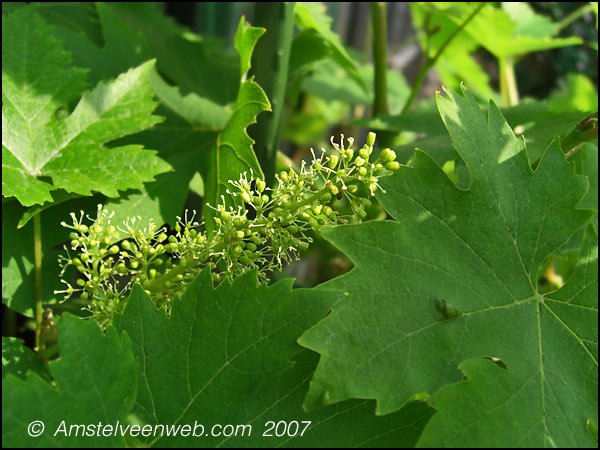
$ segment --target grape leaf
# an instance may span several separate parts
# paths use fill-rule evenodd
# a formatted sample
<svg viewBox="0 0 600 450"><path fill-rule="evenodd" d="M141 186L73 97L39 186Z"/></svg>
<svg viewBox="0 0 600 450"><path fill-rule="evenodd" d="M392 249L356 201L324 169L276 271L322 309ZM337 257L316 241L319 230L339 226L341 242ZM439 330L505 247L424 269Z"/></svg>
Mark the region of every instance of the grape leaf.
<svg viewBox="0 0 600 450"><path fill-rule="evenodd" d="M198 36L178 25L158 10L155 4L147 3L134 5L94 3L98 15L96 26L100 28L104 43L100 46L92 39L65 25L56 28L56 35L65 42L66 47L72 54L76 65L92 69L90 75L93 82L113 77L124 71L149 59L156 58L156 69L160 76L153 72L150 78L151 87L161 102L194 124L206 126L223 119L223 104L234 101L239 70L219 53L209 51L209 45ZM62 5L44 6L39 9L40 13L53 12L52 17L62 13ZM178 87L169 86L162 78L168 79ZM186 62L186 71L182 70L181 63ZM156 33L155 29L160 29L162 33Z"/></svg>
<svg viewBox="0 0 600 450"><path fill-rule="evenodd" d="M479 46L478 42L465 32L454 36L447 47L442 53L435 65L436 69L439 73L442 84L450 89L456 89L463 83L486 98L493 98L496 94L490 86L490 77L473 55ZM444 7L448 4L436 4L420 2L410 2L410 9L411 17L417 30L425 30L426 25L429 30L437 30L430 33L417 33L421 48L428 52L428 56L432 58L448 40L458 26L448 17L448 13Z"/></svg>
<svg viewBox="0 0 600 450"><path fill-rule="evenodd" d="M262 173L252 150L252 142L246 135L245 128L254 121L252 114L268 108L268 100L258 85L251 80L239 82L239 72L246 72L254 44L263 31L255 27L240 26L238 44L240 67L233 67L240 88L234 109L217 104L231 97L229 79L232 65L211 53L204 41L186 31L167 18L153 6L146 5L135 13L126 6L97 4L97 9L104 36L105 46L99 49L84 36L61 27L58 34L63 37L78 64L94 68L93 77L111 76L115 71L124 70L131 62L143 57L156 56L158 69L180 85L176 87L170 86L154 71L150 73L150 85L163 105L159 111L167 120L147 132L119 140L117 144L141 143L158 149L161 157L174 167L175 172L158 175L155 182L145 184L142 189L126 191L119 199L109 200L110 208L117 212L115 222L134 214L163 223L172 223L180 213L188 191L187 186L196 170L202 173L206 187L206 200L213 204L217 203L227 187L229 179L237 179L240 173L252 168L258 175ZM186 71L179 70L179 64L166 64L173 59L175 53L179 61L192 61L192 66ZM162 27L163 33L154 33L151 24ZM210 227L212 210L206 208Z"/></svg>
<svg viewBox="0 0 600 450"><path fill-rule="evenodd" d="M128 217L135 215L141 216L144 222L152 219L158 224L167 223L174 225L177 216L181 215L188 192L188 185L195 173L202 168L209 154L213 152L216 144L217 131L189 122L174 112L161 105L157 111L167 120L152 129L135 136L136 142L159 149L161 157L173 167L175 171L158 175L155 181L146 183L142 189L125 191L119 199L109 199L106 207L115 212L114 223L120 223Z"/></svg>
<svg viewBox="0 0 600 450"><path fill-rule="evenodd" d="M586 196L579 205L578 207L598 210L598 142L589 142L582 147L573 157L577 173L587 176L589 181L590 186Z"/></svg>
<svg viewBox="0 0 600 450"><path fill-rule="evenodd" d="M229 55L222 47L193 33L187 28L180 25L161 11L161 5L150 2L131 3L127 2L110 3L109 8L115 15L145 37L149 51L157 60L157 68L164 77L180 87L185 94L192 92L223 106L235 101L239 85L239 58L233 54Z"/></svg>
<svg viewBox="0 0 600 450"><path fill-rule="evenodd" d="M217 137L216 148L209 154L201 172L205 181L205 202L214 207L221 202L221 196L225 196L228 189L230 180L238 180L241 173L251 170L258 176L264 178L263 173L252 147L254 142L247 133L247 127L256 122L257 115L263 111L270 111L270 102L261 87L252 78L246 79L247 73L250 67L251 55L257 41L265 30L261 28L252 27L241 17L235 39L235 46L240 55L241 81L232 116ZM213 229L214 210L210 208L205 208L204 215L206 219L207 229Z"/></svg>
<svg viewBox="0 0 600 450"><path fill-rule="evenodd" d="M152 218L156 223L169 223L173 225L177 216L181 214L188 192L187 185L204 160L203 153L209 153L216 144L217 132L222 129L231 115L230 110L192 92L184 94L178 86L170 86L157 71L166 68L161 62L168 46L170 53L179 53L182 60L198 61L206 57L204 47L199 41L188 47L181 38L183 31L169 22L164 22L156 8L148 4L139 10L136 18L129 16L127 8L122 12L122 5L100 3L95 5L104 43L102 47L95 46L86 36L71 28L62 26L56 27L56 33L65 43L67 49L71 52L76 65L91 68L90 79L94 82L117 75L131 66L153 57L158 57L156 70L152 70L149 75L150 86L161 103L156 112L166 119L149 130L129 137L119 139L115 145L140 144L158 150L160 156L173 167L174 171L157 175L154 181L145 183L142 189L125 190L119 198L107 200L107 207L116 212L115 223L120 223L129 216L140 215L145 222ZM166 26L165 32L148 36L146 26L137 21L142 17L146 24L156 22ZM47 13L56 7L44 5L43 10ZM58 5L54 15L61 11ZM232 71L237 74L237 67Z"/></svg>
<svg viewBox="0 0 600 450"><path fill-rule="evenodd" d="M54 17L64 17L64 5L59 4L39 4L37 11L53 23L55 36L64 43L65 49L72 55L74 66L89 68L89 81L94 84L104 80L113 78L133 67L137 66L155 57L150 51L148 43L144 35L132 27L114 11L114 6L109 3L88 3L89 14L80 16L75 20L53 20ZM94 34L83 31L94 28Z"/></svg>
<svg viewBox="0 0 600 450"><path fill-rule="evenodd" d="M514 132L524 138L527 146L528 157L533 161L539 159L551 141L560 136L564 137L572 130L575 125L589 113L573 110L557 111L550 103L543 101L529 101L513 107L501 108L502 113ZM377 130L418 133L419 138L409 143L396 148L406 161L412 155L414 148L424 148L440 165L451 158L454 152L450 139L444 128L438 114L433 111L426 110L403 115L383 115L370 119L358 119L354 124Z"/></svg>
<svg viewBox="0 0 600 450"><path fill-rule="evenodd" d="M543 50L575 45L580 45L583 41L578 37L559 38L554 36L559 32L558 24L553 24L547 19L534 13L528 5L523 3L519 6L509 6L505 10L489 5L485 6L469 23L465 28L466 32L484 48L497 57L503 57L521 55ZM461 2L457 8L446 9L449 18L454 21L458 27L470 13L474 6ZM523 14L523 10L528 10L528 14ZM518 8L521 13L516 13Z"/></svg>
<svg viewBox="0 0 600 450"><path fill-rule="evenodd" d="M85 321L68 314L59 320L59 334L60 358L49 363L49 369L53 379L53 385L31 371L25 381L10 374L3 379L2 388L3 426L2 447L75 447L124 446L124 439L116 436L83 436L81 431L76 435L74 430L69 437L60 431L54 436L63 420L68 432L71 425L87 425L123 423L135 400L137 380L137 367L127 335L119 336L112 326L104 336L95 321ZM28 426L32 421L43 421L46 430L38 437L29 437Z"/></svg>
<svg viewBox="0 0 600 450"><path fill-rule="evenodd" d="M539 434L544 432L545 423L539 420L539 414L534 410L540 406L535 390L525 389L518 379L510 376L511 372L486 359L473 359L462 362L459 367L469 380L442 388L427 401L439 411L430 422L419 442L419 446L428 447L448 446L455 447L464 445L463 439L464 433L473 434L473 442L483 447L498 446L511 446L534 447L539 445ZM597 388L597 374L593 370L585 375L590 382L583 386L577 376L573 378L569 365L581 363L587 355L574 351L572 330L580 334L582 343L592 354L597 352L597 316L583 312L595 307L591 300L597 298L598 263L597 258L597 236L591 225L586 232L577 267L568 283L557 291L545 296L545 309L540 319L541 326L557 334L558 339L549 340L543 335L544 360L553 361L552 370L545 373L545 388L551 394L545 399L548 414L545 421L556 429L552 434L571 435L570 424L578 421L577 413L561 408L561 404L567 404L578 398L580 408L585 411L597 410L597 394L591 395ZM506 427L500 435L497 430L499 417L512 426ZM557 446L549 433L544 444L548 446ZM514 417L514 411L522 408L528 411L518 417ZM564 355L573 355L569 364L564 364ZM564 385L566 389L555 391L554 385ZM585 445L586 441L582 439L580 445ZM582 294L586 289L592 292ZM597 423L597 417L591 418Z"/></svg>
<svg viewBox="0 0 600 450"><path fill-rule="evenodd" d="M37 12L50 24L56 27L69 27L81 34L85 34L89 40L101 47L105 42L100 26L97 8L97 4L93 2L46 2L42 5L38 4Z"/></svg>
<svg viewBox="0 0 600 450"><path fill-rule="evenodd" d="M574 173L573 164L567 163L557 142L549 146L535 172L531 170L522 141L516 137L494 104L485 115L467 91L464 98L448 91L448 98L438 97L438 108L456 149L470 172L471 184L468 190L458 189L429 156L416 150L414 167L404 167L381 184L388 192L379 199L396 222L375 222L327 229L324 236L348 255L356 265L350 273L320 286L325 297L338 299L330 314L300 338L300 344L322 355L304 405L310 408L351 398L375 398L379 414L394 412L415 396L433 392L462 378L457 368L465 360L475 358L497 358L506 368L512 386L518 385L531 401L528 407L512 409L512 418L518 423L539 425L534 429L521 429L519 437L541 446L552 441L559 446L592 445L584 424L597 416L597 326L592 326L597 320L597 280L590 275L588 289L578 292L558 310L552 293L541 295L536 286L538 270L545 259L582 227L595 212L575 208L587 190L587 179ZM495 437L500 440L514 424L497 409ZM474 446L471 435L463 435L461 446Z"/></svg>
<svg viewBox="0 0 600 450"><path fill-rule="evenodd" d="M475 16L462 33L455 36L435 64L444 85L451 88L457 88L463 82L486 98L500 99L489 85L489 76L473 55L480 45L498 58L524 54L554 48L583 44L579 37L558 38L559 26L546 17L536 14L526 2L503 2L500 9L489 4ZM411 7L411 14L417 29L430 32L422 32L417 34L422 48L432 57L446 42L471 13L477 5L461 2L412 2Z"/></svg>
<svg viewBox="0 0 600 450"><path fill-rule="evenodd" d="M59 188L82 195L91 195L92 190L114 197L121 190L138 186L160 172L168 171L171 167L151 152L135 145L107 149L102 145L117 138L143 130L158 122L160 118L150 115L156 106L148 85L148 75L154 63L148 62L120 76L112 82L102 83L84 94L72 113L63 119L69 102L80 96L86 77L81 69L69 68L70 56L53 36L52 28L37 15L33 7L25 7L3 18L3 79L2 99L3 144L2 151L3 171L9 175L3 178L3 196L15 196L25 207L51 200L50 191ZM47 177L52 178L52 184L46 181Z"/></svg>
<svg viewBox="0 0 600 450"><path fill-rule="evenodd" d="M295 341L305 329L327 313L328 301L316 301L308 290L292 291L290 278L269 287L257 284L257 275L252 271L214 289L209 273L205 271L195 279L181 299L175 303L170 319L156 309L141 288L134 287L124 314L115 318L115 326L131 336L133 350L140 364L139 390L134 412L149 424L160 423L178 425L197 422L206 426L207 433L214 424L252 424L252 436L224 437L203 436L200 440L178 437L150 439L146 444L156 446L252 446L319 446L328 441L339 443L341 438L350 446L366 445L370 443L414 445L432 411L418 401L395 414L380 418L373 415L373 401L352 401L309 414L302 412L301 403L316 363L315 354L301 349ZM313 423L303 436L281 436L263 437L267 420L288 422L308 420Z"/></svg>
<svg viewBox="0 0 600 450"><path fill-rule="evenodd" d="M118 5L99 5L97 6L105 37L106 47L98 49L87 40L63 29L61 35L69 38L70 48L79 65L103 66L97 73L108 75L106 66L121 70L127 62L126 54L118 43L127 42L126 48L140 47L141 51L158 58L158 68L181 84L177 87L169 86L157 72L150 73L150 85L164 106L159 112L167 118L165 122L140 135L120 140L119 144L138 142L159 149L161 156L172 165L176 172L159 175L154 183L147 183L142 190L126 192L120 199L110 201L110 208L117 212L115 222L133 214L141 215L145 219L152 218L157 221L173 223L176 216L180 214L188 191L187 186L196 171L200 171L204 178L206 201L212 205L219 203L228 186L229 179L239 179L239 174L252 168L257 175L263 175L252 148L253 142L246 133L247 126L253 123L257 114L270 108L268 100L261 88L251 79L245 79L254 46L265 30L247 25L244 20L240 21L236 41L240 64L238 71L239 90L235 105L231 108L215 103L229 97L227 78L222 72L230 66L218 65L193 82L179 70L174 72L163 61L173 59L173 51L177 52L181 60L199 61L204 68L211 68L213 60L200 40L192 42L183 38L184 32L152 6L146 6L134 17L126 6ZM148 23L160 24L166 30L158 37L147 28ZM207 225L212 225L212 210L206 207ZM205 85L207 75L214 82L212 86ZM197 92L183 93L184 85L187 89L194 88ZM146 19L145 23L140 22L140 17ZM139 32L145 39L139 40Z"/></svg>

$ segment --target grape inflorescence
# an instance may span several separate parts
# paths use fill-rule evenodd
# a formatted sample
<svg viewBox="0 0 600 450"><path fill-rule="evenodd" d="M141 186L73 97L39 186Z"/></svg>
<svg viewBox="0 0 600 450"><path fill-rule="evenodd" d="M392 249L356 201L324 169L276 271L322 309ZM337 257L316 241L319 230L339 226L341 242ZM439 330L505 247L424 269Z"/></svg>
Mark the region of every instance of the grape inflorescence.
<svg viewBox="0 0 600 450"><path fill-rule="evenodd" d="M208 232L204 224L195 220L196 213L186 211L183 218L179 217L172 233L152 222L142 228L140 217L128 218L121 226L115 227L111 222L113 215L102 205L98 205L96 217L87 217L91 225L84 224L84 212L78 217L72 212L72 224L61 224L71 229L69 246L65 245L66 256L60 256L61 276L66 289L54 292L64 294L65 301L76 293L89 302L86 308L104 326L110 324L114 314L123 312L130 291L134 283L140 284L159 308L163 308L169 313L174 299L180 296L188 285L202 270L210 269L214 283L228 281L250 270L256 270L261 281L266 282L269 273L296 259L311 243L310 231L317 230L322 226L343 224L364 219L372 197L380 188L379 179L400 168L395 154L391 149L383 149L376 159L371 161L376 134L370 132L365 145L356 152L353 148L354 139L341 137L339 144L330 139L335 152L329 152L322 148L319 156L311 149L313 157L310 164L303 163L298 172L291 168L276 175L276 184L272 189L251 171L241 174L240 178L229 182L230 186L220 204L211 207L214 211L214 229ZM81 275L73 284L63 280L68 267L74 267ZM346 198L352 215L342 215L337 200Z"/></svg>

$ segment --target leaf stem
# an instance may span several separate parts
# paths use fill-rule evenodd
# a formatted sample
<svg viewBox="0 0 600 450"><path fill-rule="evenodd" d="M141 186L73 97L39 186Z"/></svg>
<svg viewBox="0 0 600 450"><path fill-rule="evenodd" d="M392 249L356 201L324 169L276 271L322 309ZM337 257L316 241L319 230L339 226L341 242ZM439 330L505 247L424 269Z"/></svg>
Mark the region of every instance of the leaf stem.
<svg viewBox="0 0 600 450"><path fill-rule="evenodd" d="M514 69L515 63L513 56L504 56L498 58L500 77L500 89L504 107L516 106L519 102L519 97L515 73Z"/></svg>
<svg viewBox="0 0 600 450"><path fill-rule="evenodd" d="M565 154L565 158L568 159L574 155L585 143L598 138L598 112L596 112L587 116L578 123L575 127L561 142L561 148Z"/></svg>
<svg viewBox="0 0 600 450"><path fill-rule="evenodd" d="M41 221L41 213L34 216L34 250L35 284L35 320L36 324L35 337L35 348L38 352L44 350L44 344L42 338L43 307L42 304L42 244Z"/></svg>
<svg viewBox="0 0 600 450"><path fill-rule="evenodd" d="M419 91L430 68L433 67L446 49L453 40L466 26L487 4L487 2L482 2L463 22L445 41L433 57L428 56L417 77L414 83L409 97L400 114L406 114L410 109Z"/></svg>
<svg viewBox="0 0 600 450"><path fill-rule="evenodd" d="M46 362L50 359L58 354L59 350L59 346L55 343L42 351L39 354L43 361Z"/></svg>
<svg viewBox="0 0 600 450"><path fill-rule="evenodd" d="M594 12L594 6L590 3L582 6L569 14L562 19L558 24L556 31L557 34L563 29L582 16L589 12Z"/></svg>

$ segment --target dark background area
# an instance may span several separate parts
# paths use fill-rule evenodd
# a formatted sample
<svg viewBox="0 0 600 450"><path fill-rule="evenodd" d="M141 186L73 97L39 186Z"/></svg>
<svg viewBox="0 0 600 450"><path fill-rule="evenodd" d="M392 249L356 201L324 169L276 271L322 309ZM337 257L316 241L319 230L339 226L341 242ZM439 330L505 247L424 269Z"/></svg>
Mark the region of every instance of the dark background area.
<svg viewBox="0 0 600 450"><path fill-rule="evenodd" d="M543 98L563 83L565 74L575 72L588 76L597 86L598 80L598 60L596 50L584 45L580 45L533 53L520 60L516 68L520 94L525 97ZM231 44L240 15L244 14L252 22L254 3L242 2L171 2L165 4L165 12L181 24L187 26L202 36L223 39L224 43ZM408 2L388 2L388 42L390 66L400 70L410 83L418 72L421 53L415 38L410 15ZM370 53L369 39L370 15L368 2L325 2L329 14L333 19L333 30L339 34L345 44L357 50ZM585 2L528 2L535 11L557 22L587 3ZM576 35L588 42L595 40L597 32L594 26L595 17L591 12L561 30L561 37ZM494 59L484 51L478 53L478 57L485 66L495 67ZM436 89L439 83L434 75L429 79L430 89L424 89L421 95L426 96ZM498 73L489 72L493 82L498 83Z"/></svg>

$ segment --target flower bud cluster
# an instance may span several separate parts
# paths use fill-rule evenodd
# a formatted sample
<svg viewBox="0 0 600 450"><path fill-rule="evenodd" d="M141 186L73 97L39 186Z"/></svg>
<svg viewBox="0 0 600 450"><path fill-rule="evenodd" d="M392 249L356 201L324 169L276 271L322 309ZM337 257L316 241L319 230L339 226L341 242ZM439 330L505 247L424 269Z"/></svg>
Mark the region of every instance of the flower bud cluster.
<svg viewBox="0 0 600 450"><path fill-rule="evenodd" d="M372 160L375 133L369 133L366 144L358 150L353 149L353 139L341 139L339 144L330 139L335 152L328 154L324 148L318 158L312 149L313 158L310 164L303 163L299 171L289 169L276 175L276 184L272 189L251 171L240 176L239 180L231 181L227 193L230 198L213 207L215 228L210 234L202 230L202 224L194 221L195 213L178 220L170 236L164 228L159 229L151 222L143 230L139 226L139 217L129 219L117 229L110 223L112 215L99 204L96 217L90 226L83 224L83 211L79 219L72 213L73 225L62 224L72 229L70 246L65 246L68 255L60 258L63 276L67 268L72 266L83 275L73 285L63 280L68 289L55 292L65 294L65 299L76 293L89 302L88 308L102 324L110 323L114 313L123 311L130 290L134 283L140 283L158 307L164 307L169 313L172 303L200 271L209 266L214 282L229 280L255 268L262 281L266 281L268 273L298 258L300 252L306 250L312 241L309 232L325 225L335 225L365 218L370 197L380 188L379 179L400 167L392 150L384 149L376 160ZM346 198L354 216L345 216L340 213L338 199ZM78 254L72 258L69 248Z"/></svg>
<svg viewBox="0 0 600 450"><path fill-rule="evenodd" d="M114 213L109 213L102 205L98 205L96 218L86 217L92 222L89 226L83 223L84 215L82 210L79 218L71 212L72 226L64 222L60 225L71 229L69 246L65 245L66 256L59 256L62 278L69 267L73 267L81 274L74 284L61 280L66 285L66 289L54 292L64 294L66 299L76 293L89 302L87 308L101 323L109 322L115 312L121 312L125 305L124 301L134 283L143 284L153 277L165 262L166 247L163 242L168 238L164 229L158 229L152 221L143 229L139 227L140 217L129 218L124 223L124 229L110 224ZM70 254L69 249L75 253L75 257Z"/></svg>

